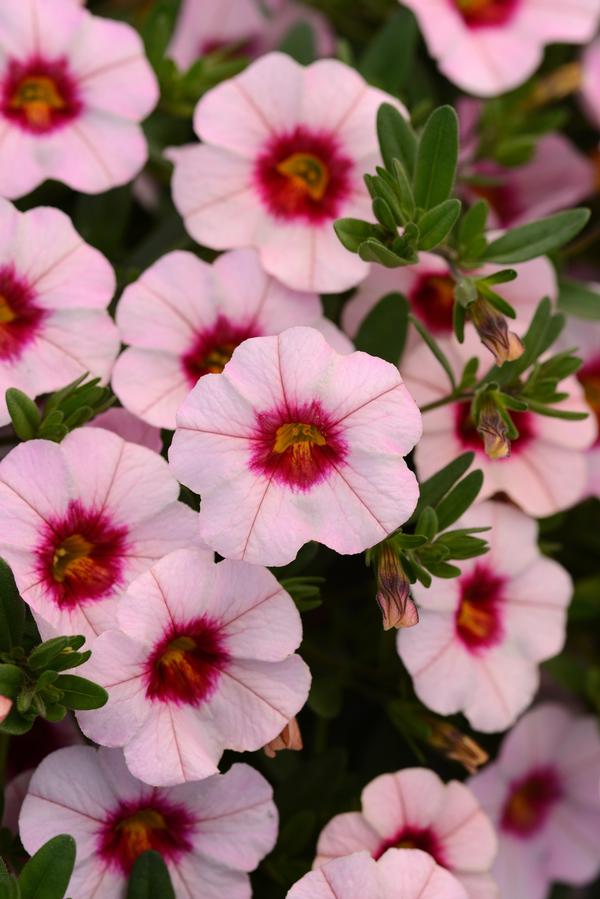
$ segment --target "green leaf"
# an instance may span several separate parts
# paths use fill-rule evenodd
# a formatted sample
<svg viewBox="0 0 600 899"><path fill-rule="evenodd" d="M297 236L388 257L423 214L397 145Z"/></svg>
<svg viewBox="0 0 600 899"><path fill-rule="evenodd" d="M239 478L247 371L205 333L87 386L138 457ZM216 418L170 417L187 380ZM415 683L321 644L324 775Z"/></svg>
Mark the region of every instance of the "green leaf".
<svg viewBox="0 0 600 899"><path fill-rule="evenodd" d="M331 720L337 717L341 711L342 701L342 694L340 682L336 677L321 677L313 678L308 701L308 705L315 714L322 718Z"/></svg>
<svg viewBox="0 0 600 899"><path fill-rule="evenodd" d="M389 18L368 45L360 61L359 69L367 81L393 94L397 94L404 85L412 71L414 57L418 35L418 31L415 18L408 9L403 8Z"/></svg>
<svg viewBox="0 0 600 899"><path fill-rule="evenodd" d="M420 534L411 534L399 533L390 538L393 542L397 549L413 549L424 545L428 542L428 538Z"/></svg>
<svg viewBox="0 0 600 899"><path fill-rule="evenodd" d="M420 139L417 155L414 180L415 198L417 206L427 210L435 207L450 197L454 184L457 166L459 145L458 134L458 118L453 108L449 106L442 106L435 110L428 119Z"/></svg>
<svg viewBox="0 0 600 899"><path fill-rule="evenodd" d="M420 496L417 508L411 517L410 521L416 520L422 509L429 505L436 508L442 499L459 479L464 475L474 461L475 452L466 452L455 459L438 472L420 484Z"/></svg>
<svg viewBox="0 0 600 899"><path fill-rule="evenodd" d="M409 314L409 320L414 326L421 337L446 373L453 389L456 387L456 381L450 363L435 339L420 320L411 314Z"/></svg>
<svg viewBox="0 0 600 899"><path fill-rule="evenodd" d="M446 579L449 579L457 577L462 573L459 567L443 562L432 562L427 564L427 569L433 576Z"/></svg>
<svg viewBox="0 0 600 899"><path fill-rule="evenodd" d="M51 639L40 644L30 653L28 661L31 668L36 669L41 669L46 667L52 662L55 657L69 646L69 638L65 636L60 636Z"/></svg>
<svg viewBox="0 0 600 899"><path fill-rule="evenodd" d="M430 506L424 507L419 516L415 528L416 535L422 535L426 537L429 542L437 533L439 529L438 517L434 509Z"/></svg>
<svg viewBox="0 0 600 899"><path fill-rule="evenodd" d="M587 419L590 413L572 411L556 408L528 399L528 406L529 410L548 417L571 421L579 421Z"/></svg>
<svg viewBox="0 0 600 899"><path fill-rule="evenodd" d="M334 224L334 229L340 241L346 249L356 253L362 243L370 238L375 238L380 234L380 230L375 225L358 219L348 218L344 218L337 220Z"/></svg>
<svg viewBox="0 0 600 899"><path fill-rule="evenodd" d="M368 239L360 245L358 253L360 257L364 261L378 263L386 267L391 268L401 267L411 263L411 260L402 257L386 247L379 241L372 239Z"/></svg>
<svg viewBox="0 0 600 899"><path fill-rule="evenodd" d="M444 530L452 524L473 504L481 489L483 482L483 473L479 469L471 472L446 495L436 508L439 522L439 530Z"/></svg>
<svg viewBox="0 0 600 899"><path fill-rule="evenodd" d="M61 703L71 709L80 710L86 710L99 708L105 705L108 699L108 693L104 688L86 679L73 675L60 675L55 682L55 686L62 691Z"/></svg>
<svg viewBox="0 0 600 899"><path fill-rule="evenodd" d="M24 674L22 669L16 665L5 663L0 665L0 695L14 700L16 699L22 687L24 680Z"/></svg>
<svg viewBox="0 0 600 899"><path fill-rule="evenodd" d="M398 293L392 293L383 297L364 319L354 341L357 350L361 350L384 359L396 365L401 357L404 347L408 324L408 304L406 299Z"/></svg>
<svg viewBox="0 0 600 899"><path fill-rule="evenodd" d="M591 320L600 320L600 294L584 284L570 279L560 279L559 284L559 291L558 304L561 311L568 315Z"/></svg>
<svg viewBox="0 0 600 899"><path fill-rule="evenodd" d="M586 225L590 216L590 210L583 208L578 208L559 213L521 226L510 230L489 245L482 257L483 261L501 264L509 264L523 262L554 251L572 240Z"/></svg>
<svg viewBox="0 0 600 899"><path fill-rule="evenodd" d="M447 237L459 218L462 203L457 199L448 199L426 212L419 221L420 236L419 241L419 249L426 251L430 250L437 246Z"/></svg>
<svg viewBox="0 0 600 899"><path fill-rule="evenodd" d="M7 408L16 434L22 440L29 440L33 439L38 435L38 431L41 420L41 415L34 401L28 397L25 393L15 388L9 388L5 394Z"/></svg>
<svg viewBox="0 0 600 899"><path fill-rule="evenodd" d="M149 61L155 70L160 71L165 54L170 41L178 11L179 3L175 0L158 0L145 18L140 32L145 45L146 54Z"/></svg>
<svg viewBox="0 0 600 899"><path fill-rule="evenodd" d="M126 899L175 899L175 893L173 889L167 867L162 857L158 852L151 850L143 853L139 856L133 866L129 879L127 890Z"/></svg>
<svg viewBox="0 0 600 899"><path fill-rule="evenodd" d="M485 200L481 199L468 209L461 222L458 233L459 254L462 259L478 258L479 251L484 252L486 244L485 235L489 210L489 205Z"/></svg>
<svg viewBox="0 0 600 899"><path fill-rule="evenodd" d="M76 851L75 840L69 835L59 835L45 843L25 865L22 870L19 879L22 899L63 899L67 889L75 863Z"/></svg>
<svg viewBox="0 0 600 899"><path fill-rule="evenodd" d="M449 551L449 558L456 560L464 560L480 556L488 551L489 545L485 540L467 535L449 532L440 536L434 547L439 543L447 547Z"/></svg>
<svg viewBox="0 0 600 899"><path fill-rule="evenodd" d="M20 645L23 633L25 618L25 604L19 594L11 569L4 560L0 558L0 651L8 652L15 647Z"/></svg>
<svg viewBox="0 0 600 899"><path fill-rule="evenodd" d="M286 53L302 65L308 65L316 59L316 49L315 34L311 25L306 21L299 21L287 32L278 48L281 52Z"/></svg>
<svg viewBox="0 0 600 899"><path fill-rule="evenodd" d="M414 170L417 151L417 138L410 125L396 107L384 102L379 108L377 118L377 130L381 152L386 167L393 175L394 171L394 159L398 160L411 178Z"/></svg>
<svg viewBox="0 0 600 899"><path fill-rule="evenodd" d="M378 221L388 230L394 233L401 222L396 220L395 216L388 202L381 197L375 197L372 204L373 212Z"/></svg>
<svg viewBox="0 0 600 899"><path fill-rule="evenodd" d="M15 877L8 872L2 862L2 868L0 871L0 899L21 899L21 894L18 882Z"/></svg>

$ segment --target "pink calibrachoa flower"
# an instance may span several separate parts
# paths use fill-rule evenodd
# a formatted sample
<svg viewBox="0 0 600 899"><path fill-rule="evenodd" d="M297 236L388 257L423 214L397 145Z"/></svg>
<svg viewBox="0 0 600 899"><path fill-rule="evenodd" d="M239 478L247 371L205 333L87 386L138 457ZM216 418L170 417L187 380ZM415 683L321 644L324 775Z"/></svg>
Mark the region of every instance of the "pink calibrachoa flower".
<svg viewBox="0 0 600 899"><path fill-rule="evenodd" d="M286 899L468 899L464 887L445 869L437 865L431 856L417 849L389 849L377 862L366 853L359 852L329 861L321 868L306 875L291 888Z"/></svg>
<svg viewBox="0 0 600 899"><path fill-rule="evenodd" d="M480 96L495 96L517 87L532 75L542 61L544 46L550 43L587 43L595 34L600 16L600 0L570 0L567 4L550 0L402 0L416 15L430 53L437 61L440 69L447 78L465 91Z"/></svg>
<svg viewBox="0 0 600 899"><path fill-rule="evenodd" d="M94 16L70 0L4 0L0 9L0 195L15 198L26 194L49 177L62 181L74 189L89 193L101 192L131 180L143 166L147 158L147 144L139 124L150 112L158 100L158 88L154 74L144 55L143 44L137 32L126 24Z"/></svg>
<svg viewBox="0 0 600 899"><path fill-rule="evenodd" d="M70 833L77 842L77 861L67 892L77 899L124 899L128 876L136 858L149 848L161 854L169 870L175 894L182 899L249 899L251 891L248 875L272 849L277 837L278 817L270 786L263 776L246 764L235 764L225 775L218 774L201 782L167 789L152 788L133 777L127 770L121 751L80 747L61 749L45 759L34 774L20 816L20 834L24 847L32 854L56 834Z"/></svg>
<svg viewBox="0 0 600 899"><path fill-rule="evenodd" d="M561 342L565 348L577 348L577 353L583 360L583 365L575 375L583 388L586 401L598 425L598 437L588 452L588 465L589 475L588 488L590 493L600 498L600 324L596 321L585 320L569 317L561 338ZM592 285L598 292L600 285Z"/></svg>
<svg viewBox="0 0 600 899"><path fill-rule="evenodd" d="M173 198L190 234L199 242L217 249L250 246L258 248L264 268L293 289L326 292L345 290L357 284L368 273L368 264L346 251L334 234L333 223L339 216L371 217L371 205L362 174L373 169L380 159L375 126L377 108L384 100L396 102L378 89L369 87L355 70L337 60L322 60L304 68L282 53L271 53L254 63L240 75L217 86L200 100L194 116L195 131L204 143L171 149L170 156L174 161Z"/></svg>
<svg viewBox="0 0 600 899"><path fill-rule="evenodd" d="M600 38L589 45L585 50L581 62L582 70L581 98L585 112L596 128L600 128Z"/></svg>
<svg viewBox="0 0 600 899"><path fill-rule="evenodd" d="M497 841L494 828L469 789L457 780L444 784L434 772L424 768L415 768L378 776L362 792L362 811L338 815L327 824L319 837L315 867L321 867L332 859L366 849L377 860L390 848L415 848L428 853L437 864L449 870L464 886L470 899L498 899L497 888L489 872L497 851Z"/></svg>
<svg viewBox="0 0 600 899"><path fill-rule="evenodd" d="M131 346L118 359L113 374L112 385L121 402L131 411L152 425L175 429L175 413L191 389L204 374L221 371L238 345L249 337L278 333L291 325L306 324L322 330L332 344L342 351L349 351L353 346L332 323L323 318L318 295L292 291L265 273L255 250L239 249L224 254L211 266L187 252L173 252L161 258L140 279L125 290L117 308L117 321L123 341Z"/></svg>
<svg viewBox="0 0 600 899"><path fill-rule="evenodd" d="M13 386L33 396L58 389L88 371L107 382L119 348L118 332L107 310L115 289L115 277L111 266L102 254L84 242L65 213L57 209L44 207L20 213L6 200L0 198L0 425L10 421L5 401L5 391Z"/></svg>
<svg viewBox="0 0 600 899"><path fill-rule="evenodd" d="M96 642L92 658L80 671L109 690L109 702L97 713L82 713L77 717L85 734L103 745L123 746L127 765L133 774L148 783L161 786L201 779L217 772L218 761L226 748L255 751L277 736L307 700L311 673L295 651L302 638L301 620L294 603L267 568L227 561L216 564L206 552L182 549L167 556L133 582L119 603L118 630L107 631Z"/></svg>
<svg viewBox="0 0 600 899"><path fill-rule="evenodd" d="M462 525L468 527L493 527L487 535L491 549L486 555L461 563L461 576L447 580L435 578L430 591L417 584L412 590L420 611L420 624L414 640L408 632L399 632L397 642L398 652L411 675L417 696L431 709L445 715L463 711L473 727L481 731L498 731L507 729L531 702L539 684L538 663L559 653L564 643L566 630L566 610L574 589L569 575L557 562L541 555L537 545L537 524L508 503L484 502L470 509L462 518Z"/></svg>
<svg viewBox="0 0 600 899"><path fill-rule="evenodd" d="M22 805L28 790L30 781L35 769L27 769L9 780L4 789L4 805L1 822L2 826L18 834L18 825L19 817Z"/></svg>
<svg viewBox="0 0 600 899"><path fill-rule="evenodd" d="M43 636L58 633L81 634L92 638L114 623L120 595L130 580L172 549L194 544L197 514L178 500L179 486L162 457L146 448L133 444L106 430L85 427L71 432L60 445L41 439L19 444L0 464L0 554L12 568L19 591L34 612Z"/></svg>
<svg viewBox="0 0 600 899"><path fill-rule="evenodd" d="M357 553L383 539L410 516L418 496L418 483L404 460L421 435L421 415L394 366L360 351L340 356L315 329L297 327L276 336L249 339L237 348L222 374L202 377L180 408L169 460L179 480L203 496L199 531L204 542L224 556L266 565L284 565L291 561L305 542L315 539L342 554Z"/></svg>
<svg viewBox="0 0 600 899"><path fill-rule="evenodd" d="M501 895L516 899L546 899L553 881L574 885L581 885L593 880L600 870L600 853L597 836L600 831L600 739L597 722L593 717L582 717L556 704L544 704L525 715L505 738L497 761L470 780L470 785L497 827L499 838L499 852L493 871L501 889Z"/></svg>
<svg viewBox="0 0 600 899"><path fill-rule="evenodd" d="M98 416L90 422L89 426L102 428L110 431L118 435L128 442L138 444L159 453L162 448L162 441L160 429L149 425L125 409L113 407Z"/></svg>
<svg viewBox="0 0 600 899"><path fill-rule="evenodd" d="M587 450L593 445L597 435L597 424L592 414L582 421L567 421L526 412L511 413L520 435L512 444L510 457L492 460L485 455L482 439L470 418L470 402L448 403L423 415L424 432L415 453L416 466L421 478L426 479L462 452L474 451L476 455L475 465L484 472L484 481L479 499L487 499L498 493L505 493L530 516L543 517L572 506L585 496L588 478ZM405 355L401 364L402 375L409 390L421 406L446 397L449 392L448 377L424 344ZM561 386L570 396L557 407L565 410L589 412L581 386L573 376L565 380ZM465 350L454 341L442 339L441 344L456 373L460 373L466 361Z"/></svg>

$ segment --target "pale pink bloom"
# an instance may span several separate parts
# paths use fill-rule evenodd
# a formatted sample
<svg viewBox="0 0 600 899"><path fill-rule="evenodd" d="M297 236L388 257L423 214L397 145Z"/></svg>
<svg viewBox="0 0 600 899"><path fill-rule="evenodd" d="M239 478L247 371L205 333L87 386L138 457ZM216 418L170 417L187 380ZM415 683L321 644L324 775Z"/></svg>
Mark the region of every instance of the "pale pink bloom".
<svg viewBox="0 0 600 899"><path fill-rule="evenodd" d="M510 504L498 502L486 502L469 509L458 526L493 528L484 535L490 544L490 551L483 556L460 563L461 576L451 579L435 578L429 591L417 583L412 589L420 612L420 624L413 637L407 631L397 634L398 652L412 677L416 694L429 708L444 715L463 711L473 728L483 732L506 730L532 701L539 685L538 663L560 653L564 644L566 629L566 610L574 589L569 575L557 562L542 555L537 547L537 523Z"/></svg>
<svg viewBox="0 0 600 899"><path fill-rule="evenodd" d="M4 805L2 819L2 827L6 827L14 833L18 833L18 824L21 808L29 787L30 782L35 770L34 768L30 768L13 777L6 785L4 791Z"/></svg>
<svg viewBox="0 0 600 899"><path fill-rule="evenodd" d="M194 543L197 514L178 500L179 486L162 457L146 448L129 442L106 430L84 427L71 432L60 445L46 440L34 440L18 445L0 464L0 554L12 568L21 596L31 606L43 635L53 636L55 632L93 637L114 624L119 597L128 582L170 550Z"/></svg>
<svg viewBox="0 0 600 899"><path fill-rule="evenodd" d="M115 275L109 263L102 254L84 242L64 212L44 206L21 214L7 201L0 198L0 425L9 422L4 393L12 386L34 396L61 388L84 373L89 372L107 382L119 348L118 332L107 310L115 289Z"/></svg>
<svg viewBox="0 0 600 899"><path fill-rule="evenodd" d="M98 193L131 180L143 167L148 154L146 141L139 123L150 113L158 99L158 87L138 33L127 24L95 16L68 0L3 0L0 10L0 194L12 198L26 194L48 178L62 181L74 189L88 193Z"/></svg>
<svg viewBox="0 0 600 899"><path fill-rule="evenodd" d="M337 60L322 60L304 68L283 53L271 53L254 63L240 75L217 86L201 99L195 111L194 127L203 144L173 148L168 155L174 160L173 198L191 236L199 242L216 249L249 246L258 248L264 268L293 289L326 292L345 290L357 284L368 272L368 265L355 254L349 254L336 237L332 224L340 216L371 218L371 202L362 177L380 161L375 124L377 108L385 101L396 102L383 92L368 86L356 71Z"/></svg>
<svg viewBox="0 0 600 899"><path fill-rule="evenodd" d="M0 695L0 724L4 721L9 714L12 708L13 704L13 700L5 696Z"/></svg>
<svg viewBox="0 0 600 899"><path fill-rule="evenodd" d="M470 899L498 899L497 889L489 872L497 851L497 842L494 828L468 788L457 780L446 784L432 771L421 767L378 776L362 791L362 812L351 812L335 816L327 825L319 837L315 867L321 867L332 859L366 849L377 860L389 849L395 847L409 847L427 852L437 864L449 870L464 886Z"/></svg>
<svg viewBox="0 0 600 899"><path fill-rule="evenodd" d="M349 351L353 346L332 323L322 317L319 295L292 291L265 273L255 249L240 249L223 254L210 266L189 252L173 252L161 258L140 279L125 290L117 308L117 321L123 342L130 345L117 361L112 378L113 389L125 407L144 420L156 426L174 429L176 411L198 379L208 373L221 371L238 345L249 337L278 333L291 325L306 324L322 330L332 344L342 351Z"/></svg>
<svg viewBox="0 0 600 899"><path fill-rule="evenodd" d="M329 861L321 868L307 874L290 889L286 899L468 899L464 887L446 870L436 864L431 856L417 849L389 849L377 863L367 853L359 852Z"/></svg>
<svg viewBox="0 0 600 899"><path fill-rule="evenodd" d="M119 408L111 408L92 420L89 426L102 428L113 432L129 442L144 446L160 454L162 447L162 440L159 428L149 425L125 409Z"/></svg>
<svg viewBox="0 0 600 899"><path fill-rule="evenodd" d="M556 3L552 0L402 0L416 15L430 53L437 61L441 72L451 81L465 91L480 96L495 96L517 87L532 75L542 61L544 46L550 43L586 43L594 36L600 16L600 0L570 0Z"/></svg>
<svg viewBox="0 0 600 899"><path fill-rule="evenodd" d="M587 450L593 445L597 435L597 425L593 415L581 421L562 420L529 412L510 413L521 435L512 444L510 456L502 459L490 459L485 455L482 438L476 430L470 417L470 401L459 403L451 403L423 414L423 436L416 449L415 459L420 479L426 479L464 451L474 451L476 455L474 465L484 472L484 481L479 499L489 498L498 493L505 493L530 516L543 517L570 507L585 496L588 478ZM401 368L406 385L420 406L442 399L450 392L448 377L423 343L402 359ZM557 407L568 411L589 412L581 386L573 376L563 381L560 388L571 395ZM468 355L465 348L448 339L442 339L441 345L455 372L459 376Z"/></svg>
<svg viewBox="0 0 600 899"><path fill-rule="evenodd" d="M100 711L79 713L78 719L85 734L103 745L123 746L127 765L133 774L148 783L162 786L200 779L216 773L219 760L225 748L255 751L276 737L306 702L310 683L309 669L295 651L302 639L302 624L295 604L267 569L237 562L214 563L208 553L182 549L167 556L133 582L119 602L118 630L108 631L96 640L91 660L81 669L85 676L106 687L110 701Z"/></svg>
<svg viewBox="0 0 600 899"><path fill-rule="evenodd" d="M300 22L308 22L313 28L316 40L318 56L332 55L334 48L333 36L324 16L291 0L197 0L183 0L182 6L168 54L181 68L186 69L204 54L231 46L240 54L256 57L277 47L288 31Z"/></svg>
<svg viewBox="0 0 600 899"><path fill-rule="evenodd" d="M160 790L140 782L128 772L121 751L72 746L55 752L44 760L34 774L20 816L20 833L23 844L31 855L56 834L69 833L76 839L77 853L75 868L67 892L77 899L124 899L128 875L137 857L148 848L159 852L166 862L176 896L187 899L249 899L252 893L247 872L252 871L276 844L278 817L270 786L263 776L246 764L234 764L226 774L218 774L201 782Z"/></svg>
<svg viewBox="0 0 600 899"><path fill-rule="evenodd" d="M600 128L600 38L589 45L584 51L581 64L582 70L581 100L587 115L596 128Z"/></svg>
<svg viewBox="0 0 600 899"><path fill-rule="evenodd" d="M514 899L546 899L553 881L580 886L593 880L600 870L600 851L597 838L600 831L600 739L596 718L579 716L558 705L546 704L537 707L522 718L504 739L498 759L470 781L470 785L497 827L499 838L499 852L493 870L502 895Z"/></svg>
<svg viewBox="0 0 600 899"><path fill-rule="evenodd" d="M343 306L342 327L351 337L355 337L363 321L384 295L397 292L405 296L410 305L411 312L419 318L436 338L452 336L455 280L446 261L439 256L425 252L419 254L418 264L395 269L374 265L366 279L359 285L353 297ZM516 309L517 319L510 322L510 328L521 335L526 331L541 297L548 296L554 301L558 294L558 284L554 268L545 256L513 266L518 275L516 280L493 288ZM490 358L486 350L480 351L475 330L467 324L465 331L470 351L486 360ZM498 266L489 265L469 274L476 276L484 276L498 270ZM422 340L413 329L409 329L408 346L413 346Z"/></svg>
<svg viewBox="0 0 600 899"><path fill-rule="evenodd" d="M291 328L276 337L251 338L238 347L222 374L203 377L180 407L169 460L180 481L201 494L200 533L204 542L224 556L260 564L283 565L291 561L305 542L315 539L342 554L357 553L382 540L410 516L419 494L416 479L403 460L421 436L421 417L395 366L360 351L345 356L335 352L319 332L310 328Z"/></svg>

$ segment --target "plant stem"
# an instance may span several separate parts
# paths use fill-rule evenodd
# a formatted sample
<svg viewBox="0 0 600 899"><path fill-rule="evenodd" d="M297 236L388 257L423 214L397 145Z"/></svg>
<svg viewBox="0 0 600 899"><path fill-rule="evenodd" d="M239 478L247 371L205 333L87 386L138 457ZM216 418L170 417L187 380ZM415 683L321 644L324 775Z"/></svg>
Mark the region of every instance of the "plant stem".
<svg viewBox="0 0 600 899"><path fill-rule="evenodd" d="M460 402L473 399L474 393L456 392L452 392L451 394L436 401L426 404L420 408L421 413L425 413L454 402Z"/></svg>

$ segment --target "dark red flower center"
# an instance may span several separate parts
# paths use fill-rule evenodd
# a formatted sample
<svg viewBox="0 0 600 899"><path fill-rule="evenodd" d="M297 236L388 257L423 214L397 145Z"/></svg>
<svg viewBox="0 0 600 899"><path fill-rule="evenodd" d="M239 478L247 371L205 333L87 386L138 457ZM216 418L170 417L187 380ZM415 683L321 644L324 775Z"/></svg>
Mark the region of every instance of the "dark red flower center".
<svg viewBox="0 0 600 899"><path fill-rule="evenodd" d="M135 803L121 803L117 809L105 823L100 834L99 854L107 861L110 866L124 873L128 874L139 855L148 850L156 850L168 861L175 861L193 849L191 840L196 824L195 820L185 807L169 803L155 792L150 801Z"/></svg>
<svg viewBox="0 0 600 899"><path fill-rule="evenodd" d="M322 481L343 462L347 454L347 446L341 435L340 427L331 421L316 401L299 407L279 409L272 412L257 414L257 431L251 463L252 470L288 486L295 491L307 491L315 484Z"/></svg>
<svg viewBox="0 0 600 899"><path fill-rule="evenodd" d="M208 700L213 693L229 659L218 624L203 616L181 626L174 626L153 649L146 666L146 697L159 701L198 706Z"/></svg>
<svg viewBox="0 0 600 899"><path fill-rule="evenodd" d="M316 225L338 217L341 204L351 191L351 172L354 164L342 151L335 136L325 133L315 133L301 125L291 132L273 137L255 164L255 180L261 199L271 214L278 218L290 220L301 220Z"/></svg>
<svg viewBox="0 0 600 899"><path fill-rule="evenodd" d="M193 386L199 378L208 373L220 373L230 359L237 346L250 337L259 336L259 331L252 324L244 325L235 324L223 316L219 316L212 327L202 331L197 334L191 347L182 358L182 363L188 382Z"/></svg>
<svg viewBox="0 0 600 899"><path fill-rule="evenodd" d="M531 772L511 785L511 789L502 813L501 824L502 829L521 837L528 837L540 830L545 823L554 805L561 799L562 791L560 779L555 769L548 767Z"/></svg>
<svg viewBox="0 0 600 899"><path fill-rule="evenodd" d="M577 374L577 376L584 389L586 401L590 407L597 420L600 432L600 356L584 365ZM600 443L600 433L597 438L597 444Z"/></svg>
<svg viewBox="0 0 600 899"><path fill-rule="evenodd" d="M496 645L502 639L503 633L501 614L501 608L503 600L504 579L496 574L485 564L478 563L473 571L459 578L460 599L455 618L456 633L468 649L474 652Z"/></svg>
<svg viewBox="0 0 600 899"><path fill-rule="evenodd" d="M389 848L410 849L418 849L424 851L434 858L438 865L447 867L440 841L431 828L422 828L406 825L395 836L382 844L374 855L375 859L379 859Z"/></svg>
<svg viewBox="0 0 600 899"><path fill-rule="evenodd" d="M67 60L63 58L53 61L45 60L40 57L34 57L24 63L13 59L9 63L0 88L0 109L4 117L16 123L25 130L39 135L56 130L79 116L83 108L76 83L69 71Z"/></svg>
<svg viewBox="0 0 600 899"><path fill-rule="evenodd" d="M0 266L0 360L13 362L19 359L25 347L34 340L40 331L42 323L47 313L36 304L34 292L25 281L17 275L11 265Z"/></svg>
<svg viewBox="0 0 600 899"><path fill-rule="evenodd" d="M433 333L439 334L452 332L453 322L454 293L455 282L451 276L437 273L423 273L414 284L409 297L412 306L416 313Z"/></svg>
<svg viewBox="0 0 600 899"><path fill-rule="evenodd" d="M68 608L101 599L119 586L122 580L122 566L127 547L127 527L115 525L105 512L84 508L80 501L71 501L67 511L62 517L47 521L48 530L40 547L37 551L38 567L50 593L59 607Z"/></svg>
<svg viewBox="0 0 600 899"><path fill-rule="evenodd" d="M478 432L471 416L469 403L463 403L455 405L455 432L462 445L466 449L475 451L479 453L484 453L484 447L482 437ZM511 412L511 417L519 433L519 437L511 443L511 455L514 456L521 452L535 436L534 416L529 412ZM497 460L501 465L501 460Z"/></svg>
<svg viewBox="0 0 600 899"><path fill-rule="evenodd" d="M513 17L520 4L521 0L449 0L459 12L468 26L473 28L504 25Z"/></svg>
<svg viewBox="0 0 600 899"><path fill-rule="evenodd" d="M499 225L503 227L507 226L518 216L523 212L523 208L520 197L508 178L508 170L491 161L480 161L474 168L476 178L474 182L470 184L470 189L476 196L486 200L496 216Z"/></svg>

